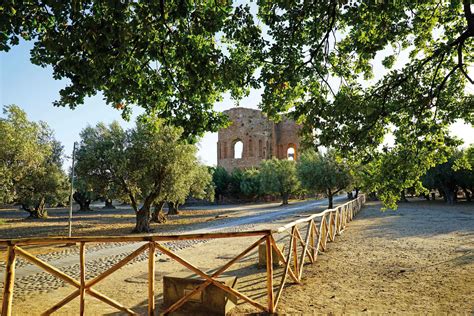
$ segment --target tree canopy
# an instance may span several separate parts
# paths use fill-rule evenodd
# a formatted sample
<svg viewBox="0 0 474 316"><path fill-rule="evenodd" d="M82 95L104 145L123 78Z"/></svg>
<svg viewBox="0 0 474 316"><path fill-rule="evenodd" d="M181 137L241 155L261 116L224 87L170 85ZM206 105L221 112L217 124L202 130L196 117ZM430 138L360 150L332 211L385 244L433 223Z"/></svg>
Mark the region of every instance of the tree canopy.
<svg viewBox="0 0 474 316"><path fill-rule="evenodd" d="M309 192L322 193L328 198L329 209L333 207L333 196L339 192L349 187L351 180L348 166L338 157L334 151L329 151L324 154L311 150L307 150L302 154L297 166L298 177L303 185Z"/></svg>
<svg viewBox="0 0 474 316"><path fill-rule="evenodd" d="M10 203L15 202L21 204L23 209L29 212L31 217L47 217L45 204L56 205L65 203L67 199L67 191L68 185L66 175L61 168L62 162L62 146L55 138L46 123L29 121L24 111L16 105L4 106L4 118L0 118L0 203Z"/></svg>
<svg viewBox="0 0 474 316"><path fill-rule="evenodd" d="M14 45L18 44L21 38L34 41L34 46L31 52L31 62L41 66L52 66L55 79L68 78L69 84L60 91L60 97L54 104L74 108L84 102L84 98L101 92L108 104L123 111L124 116L128 116L132 105L137 105L183 129L184 136L192 138L206 131L215 131L226 122L226 117L212 109L214 104L225 91L237 97L245 94L247 89L255 83L251 77L256 65L246 52L246 43L252 42L254 37L258 37L258 29L253 23L249 10L244 7L233 8L231 1L196 2L176 1L100 1L84 0L72 2L35 0L28 2L6 1L0 7L1 16L0 23L0 50L7 51ZM241 44L235 45L237 38Z"/></svg>
<svg viewBox="0 0 474 316"><path fill-rule="evenodd" d="M102 123L84 129L81 134L82 139L78 150L76 167L78 174L86 184L90 184L92 191L96 190L125 198L132 206L137 215L135 232L150 232L151 209L153 205L161 205L165 202L182 203L191 193L198 197L213 199L213 188L210 188L211 176L206 168L199 163L196 157L196 146L188 143L181 137L182 129L168 125L158 118L150 116L140 116L136 123L136 127L125 131L117 123L113 123L108 126Z"/></svg>
<svg viewBox="0 0 474 316"><path fill-rule="evenodd" d="M230 1L199 2L167 1L131 1L115 2L84 0L72 2L42 1L37 0L26 3L11 1L2 4L0 24L0 50L8 51L21 38L35 42L31 54L34 64L53 67L55 79L67 78L71 82L61 92L56 105L75 107L82 103L87 96L102 92L106 102L128 114L133 104L143 107L147 112L183 128L183 137L192 139L206 131L215 131L226 124L225 117L213 110L213 105L228 91L236 99L246 94L249 88L263 88L261 107L269 116L276 117L291 110L294 118L303 125L303 132L311 145L336 148L346 156L356 152L378 169L379 176L373 180L385 204L394 207L401 189L411 187L421 188L420 176L430 168L447 159L452 151L447 126L459 119L474 123L474 97L464 91L467 84L474 84L469 68L473 61L474 16L470 0L384 1L258 1L254 4L234 4ZM380 149L385 135L390 132L395 136L394 145ZM394 172L383 174L381 170L403 170L403 177ZM384 72L375 74L378 64L386 68Z"/></svg>
<svg viewBox="0 0 474 316"><path fill-rule="evenodd" d="M274 158L272 159L262 161L259 167L260 188L263 193L270 194L277 194L281 196L283 206L284 205L288 204L288 200L290 195L297 192L300 185L296 171L296 162L289 160L282 160Z"/></svg>

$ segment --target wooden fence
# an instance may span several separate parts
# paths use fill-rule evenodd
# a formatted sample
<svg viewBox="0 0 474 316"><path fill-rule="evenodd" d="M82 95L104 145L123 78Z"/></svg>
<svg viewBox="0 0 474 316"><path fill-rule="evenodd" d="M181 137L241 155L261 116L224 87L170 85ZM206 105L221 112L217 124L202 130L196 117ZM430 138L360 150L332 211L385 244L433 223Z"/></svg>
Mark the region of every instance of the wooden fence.
<svg viewBox="0 0 474 316"><path fill-rule="evenodd" d="M0 245L7 246L7 255L2 308L2 316L11 315L15 274L15 267L16 257L19 256L34 264L76 288L72 293L45 311L42 315L50 315L77 297L80 297L80 315L84 315L86 294L90 295L103 302L131 315L136 315L134 311L94 289L93 286L100 282L144 252L148 250L148 315L155 315L155 253L158 251L182 265L205 280L202 284L196 287L161 313L167 314L179 308L193 296L212 284L265 312L273 313L276 309L289 276L295 283L301 283L305 263L316 263L318 253L326 250L328 241L333 241L337 235L341 233L346 225L361 208L365 201L365 195L359 197L335 208L294 221L275 230L260 230L241 232L229 232L200 234L127 236L97 237L58 237L23 239L0 240ZM172 241L251 237L260 237L259 239L216 271L210 275L201 270L169 249L163 246L163 242ZM238 261L248 254L262 243L266 243L266 283L267 301L265 306L241 292L218 281L217 278ZM144 244L104 272L90 280L86 281L85 249L87 244L94 243L113 243L115 242L140 242ZM69 244L74 243L79 244L80 254L80 278L77 280L44 261L31 254L21 247L28 245L40 245ZM279 286L275 292L272 250L273 248L284 266L282 278ZM290 237L286 256L277 246L275 238L283 233L289 233Z"/></svg>

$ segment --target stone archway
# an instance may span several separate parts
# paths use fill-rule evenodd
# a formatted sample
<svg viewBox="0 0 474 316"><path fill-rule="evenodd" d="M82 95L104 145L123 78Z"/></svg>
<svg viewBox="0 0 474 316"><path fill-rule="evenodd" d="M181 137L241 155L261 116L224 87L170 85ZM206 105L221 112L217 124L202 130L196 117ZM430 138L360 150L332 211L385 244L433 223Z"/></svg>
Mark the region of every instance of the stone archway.
<svg viewBox="0 0 474 316"><path fill-rule="evenodd" d="M296 145L291 143L289 144L288 144L286 152L286 159L296 161L297 159L297 152Z"/></svg>
<svg viewBox="0 0 474 316"><path fill-rule="evenodd" d="M232 154L231 158L236 159L242 159L243 157L244 148L242 140L238 139L237 139L232 142Z"/></svg>

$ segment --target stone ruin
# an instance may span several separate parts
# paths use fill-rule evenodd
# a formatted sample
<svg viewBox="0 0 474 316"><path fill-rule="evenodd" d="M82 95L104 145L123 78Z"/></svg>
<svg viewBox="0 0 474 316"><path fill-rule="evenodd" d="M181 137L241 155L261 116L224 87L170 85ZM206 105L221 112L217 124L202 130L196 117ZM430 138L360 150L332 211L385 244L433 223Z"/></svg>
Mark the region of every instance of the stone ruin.
<svg viewBox="0 0 474 316"><path fill-rule="evenodd" d="M230 126L222 129L218 131L217 154L217 161L218 165L224 168L229 172L236 168L244 169L258 166L262 160L272 158L297 160L299 155L300 143L298 134L301 127L295 121L283 116L280 122L276 123L270 120L259 110L247 108L236 107L225 111L224 112L232 122Z"/></svg>

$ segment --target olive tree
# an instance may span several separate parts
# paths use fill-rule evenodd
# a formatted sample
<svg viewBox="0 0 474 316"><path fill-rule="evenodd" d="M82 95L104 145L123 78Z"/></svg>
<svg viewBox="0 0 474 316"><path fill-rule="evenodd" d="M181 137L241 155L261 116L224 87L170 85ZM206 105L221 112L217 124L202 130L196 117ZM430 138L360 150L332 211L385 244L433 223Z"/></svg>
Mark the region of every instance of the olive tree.
<svg viewBox="0 0 474 316"><path fill-rule="evenodd" d="M262 161L259 167L260 177L260 183L262 192L268 194L278 194L282 200L282 205L288 205L288 200L290 195L297 192L300 185L296 171L296 162L289 160L281 160L274 158L273 159Z"/></svg>
<svg viewBox="0 0 474 316"><path fill-rule="evenodd" d="M349 187L351 180L348 168L345 163L338 158L335 152L330 150L325 153L317 152L313 150L306 150L301 156L297 168L298 176L303 186L310 192L323 193L328 199L328 207L333 208L333 198L335 194Z"/></svg>
<svg viewBox="0 0 474 316"><path fill-rule="evenodd" d="M183 197L185 191L189 192L192 183L193 167L196 163L196 146L188 143L181 138L183 130L172 126L155 117L147 116L140 116L137 121L135 127L129 130L123 130L117 123L113 123L108 126L99 123L96 127L88 127L81 134L82 138L78 155L78 170L84 170L86 175L85 180L89 179L93 181L98 178L104 181L117 192L128 200L136 214L136 225L133 232L141 233L150 231L150 222L152 206L170 197L171 192L178 193Z"/></svg>
<svg viewBox="0 0 474 316"><path fill-rule="evenodd" d="M62 162L62 145L54 139L53 134L45 122L36 123L28 120L25 112L15 105L5 106L3 112L5 117L0 119L0 203L19 203L25 211L29 212L31 218L47 218L46 204L54 205L63 204L67 199L67 177L61 168Z"/></svg>
<svg viewBox="0 0 474 316"><path fill-rule="evenodd" d="M253 199L258 198L262 193L260 182L260 173L258 169L254 168L250 168L243 171L243 172L240 184L240 189L243 194Z"/></svg>

